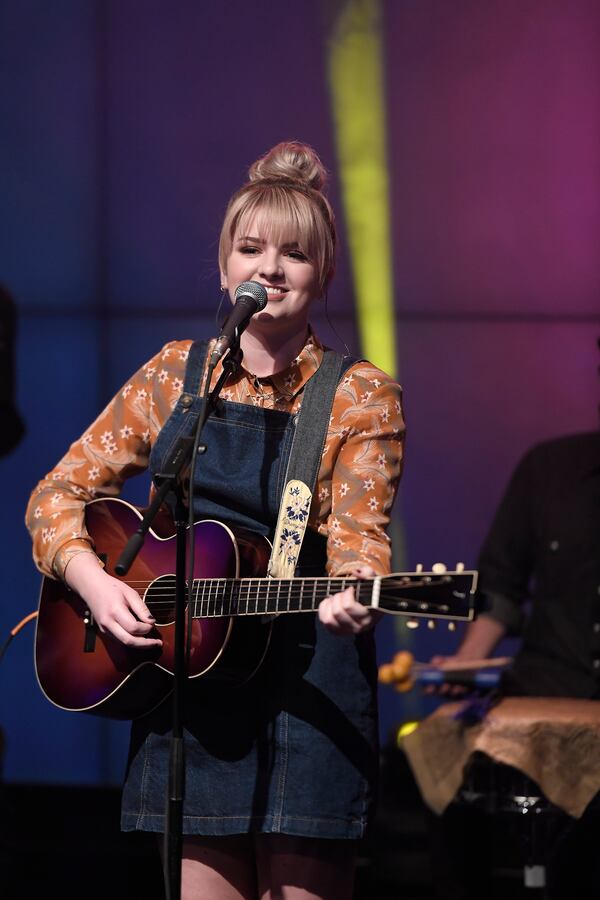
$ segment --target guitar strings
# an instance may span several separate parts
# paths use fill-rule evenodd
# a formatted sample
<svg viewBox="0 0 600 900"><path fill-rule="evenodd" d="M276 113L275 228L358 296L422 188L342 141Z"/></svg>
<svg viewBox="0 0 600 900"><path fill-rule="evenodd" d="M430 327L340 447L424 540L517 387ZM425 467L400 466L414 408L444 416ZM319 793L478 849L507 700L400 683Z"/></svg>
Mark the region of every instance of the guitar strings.
<svg viewBox="0 0 600 900"><path fill-rule="evenodd" d="M320 599L354 584L357 590L357 599L361 601L361 593L368 593L367 604L372 594L371 586L375 578L364 581L353 578L331 578L267 579L263 577L251 576L243 578L194 578L195 597L192 601L194 612L199 618L220 617L235 614L259 614L271 611L269 607L275 601L276 611L295 612L314 611ZM170 611L175 601L175 587L173 583L161 584L165 579L174 579L174 575L164 575L154 580L126 580L126 584L139 591L145 598L146 605L157 613ZM384 576L380 585L380 599L385 599L393 589L406 594L408 589L418 591L422 588L448 587L449 578L410 580L405 577ZM418 597L394 596L395 603L419 603ZM437 608L447 614L451 612L447 605L438 603ZM278 593L281 585L287 586L283 599ZM455 596L459 600L467 600L468 592ZM251 597L249 592L253 589L257 592ZM435 602L430 600L429 604L436 606Z"/></svg>
<svg viewBox="0 0 600 900"><path fill-rule="evenodd" d="M346 586L354 585L359 588L363 585L367 586L377 579L374 578L362 580L351 578L333 578L329 579L320 577L315 578L279 579L256 576L234 577L206 577L200 576L194 579L194 583L205 583L218 582L247 584L253 582L264 583L265 585L285 584L293 588L326 581L332 583L337 581ZM391 585L395 587L412 588L447 586L448 582L439 581L415 582L405 581L401 578L396 579L391 576L381 576L383 589ZM160 576L156 579L122 580L126 584L132 587L157 584L163 579L176 577L170 574Z"/></svg>

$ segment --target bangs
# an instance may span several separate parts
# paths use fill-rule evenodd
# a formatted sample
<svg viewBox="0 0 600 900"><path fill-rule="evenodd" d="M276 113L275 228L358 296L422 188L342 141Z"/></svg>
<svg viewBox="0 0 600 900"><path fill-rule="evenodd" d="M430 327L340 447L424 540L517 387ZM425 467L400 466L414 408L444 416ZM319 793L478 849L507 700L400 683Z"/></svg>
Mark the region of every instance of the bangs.
<svg viewBox="0 0 600 900"><path fill-rule="evenodd" d="M231 223L234 230L231 236L232 243L236 236L250 235L250 228L253 235L278 245L296 244L313 263L317 263L317 248L320 242L316 232L317 228L311 203L307 198L295 192L272 189L261 196L257 196L251 199L240 212L236 221Z"/></svg>

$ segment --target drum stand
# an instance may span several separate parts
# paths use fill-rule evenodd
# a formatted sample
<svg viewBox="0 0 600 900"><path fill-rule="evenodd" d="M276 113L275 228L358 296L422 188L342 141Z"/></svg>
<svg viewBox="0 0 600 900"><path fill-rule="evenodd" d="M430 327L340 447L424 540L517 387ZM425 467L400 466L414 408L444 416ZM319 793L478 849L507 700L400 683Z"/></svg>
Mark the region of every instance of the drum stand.
<svg viewBox="0 0 600 900"><path fill-rule="evenodd" d="M489 814L499 823L508 817L511 831L521 849L524 888L538 892L532 896L547 897L547 866L557 841L572 822L571 817L547 800L537 785L523 773L509 766L494 762L483 753L475 753L465 773L463 784L453 803L476 808Z"/></svg>

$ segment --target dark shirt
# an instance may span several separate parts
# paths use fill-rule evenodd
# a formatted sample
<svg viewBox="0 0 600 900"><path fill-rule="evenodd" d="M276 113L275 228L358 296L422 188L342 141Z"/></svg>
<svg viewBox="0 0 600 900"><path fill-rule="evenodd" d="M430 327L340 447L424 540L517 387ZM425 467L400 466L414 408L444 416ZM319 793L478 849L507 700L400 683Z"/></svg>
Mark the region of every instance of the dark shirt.
<svg viewBox="0 0 600 900"><path fill-rule="evenodd" d="M560 438L537 445L525 455L513 474L481 552L478 564L481 592L489 603L489 615L503 623L512 633L522 633L522 642L503 684L504 694L600 698L600 431Z"/></svg>

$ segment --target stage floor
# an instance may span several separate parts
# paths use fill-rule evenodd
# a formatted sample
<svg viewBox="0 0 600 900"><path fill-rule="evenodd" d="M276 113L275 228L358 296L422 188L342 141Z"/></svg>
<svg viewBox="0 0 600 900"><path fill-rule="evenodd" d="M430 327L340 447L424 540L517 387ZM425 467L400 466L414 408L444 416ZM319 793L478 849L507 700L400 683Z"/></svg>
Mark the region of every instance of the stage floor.
<svg viewBox="0 0 600 900"><path fill-rule="evenodd" d="M0 893L2 900L36 900L41 896L53 896L63 900L164 900L163 874L154 837L146 834L119 832L120 790L111 788L11 784L0 786L2 817L0 829ZM364 844L357 875L355 900L434 900L424 812L418 797L404 784L402 805L389 792L370 839ZM504 868L495 872L493 893L486 895L485 900L515 900L539 894L522 888L522 875L515 860L506 858Z"/></svg>

